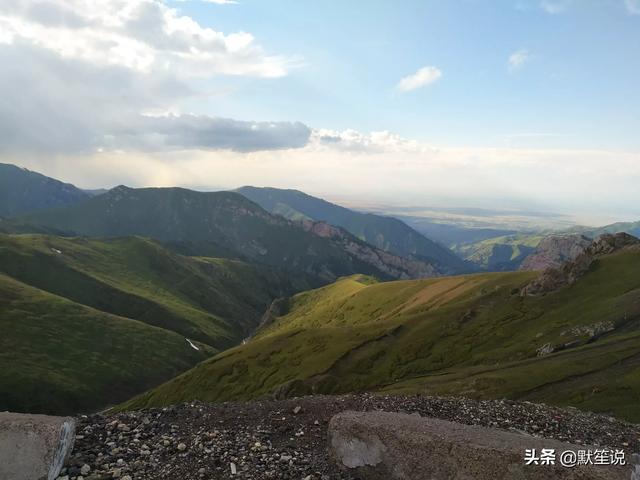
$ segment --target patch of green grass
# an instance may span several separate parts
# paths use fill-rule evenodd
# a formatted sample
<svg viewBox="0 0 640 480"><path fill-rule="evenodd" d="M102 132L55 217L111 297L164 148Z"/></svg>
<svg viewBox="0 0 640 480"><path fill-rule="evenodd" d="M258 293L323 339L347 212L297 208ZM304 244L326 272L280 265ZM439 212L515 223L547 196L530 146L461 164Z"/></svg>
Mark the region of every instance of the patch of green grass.
<svg viewBox="0 0 640 480"><path fill-rule="evenodd" d="M168 404L197 398L212 401L255 398L269 394L341 393L363 391L419 392L457 394L486 398L505 397L529 399L611 413L633 420L640 420L638 367L640 349L640 252L625 251L597 260L588 273L575 284L543 297L521 297L518 290L537 275L532 272L493 273L413 281L374 283L362 277L348 277L326 287L296 295L289 302L289 310L246 344L222 353L169 382L126 403L125 408ZM538 357L538 349L548 343L559 351L548 356ZM592 338L586 331L600 328L612 330Z"/></svg>
<svg viewBox="0 0 640 480"><path fill-rule="evenodd" d="M256 267L237 261L185 257L171 252L152 241L138 237L126 237L106 240L35 235L0 235L0 271L27 284L109 313L142 321L146 323L173 331L221 349L237 344L253 330L272 299L303 289L306 284L268 267Z"/></svg>
<svg viewBox="0 0 640 480"><path fill-rule="evenodd" d="M204 344L195 342L200 350L193 349L181 335L134 320L108 314L37 289L0 274L0 331L0 405L0 410L68 414L91 410L121 401L140 391L167 380L215 353L214 349Z"/></svg>
<svg viewBox="0 0 640 480"><path fill-rule="evenodd" d="M525 258L532 253L544 237L544 235L538 234L513 234L486 239L476 242L459 244L453 246L453 250L463 258L479 266L484 269L492 271L503 271L516 270Z"/></svg>

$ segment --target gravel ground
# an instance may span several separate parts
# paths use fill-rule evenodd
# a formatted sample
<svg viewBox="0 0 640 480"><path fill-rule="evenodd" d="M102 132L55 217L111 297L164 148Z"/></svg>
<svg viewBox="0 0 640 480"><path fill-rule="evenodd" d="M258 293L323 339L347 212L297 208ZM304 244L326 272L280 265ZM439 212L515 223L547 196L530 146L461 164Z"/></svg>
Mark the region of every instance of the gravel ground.
<svg viewBox="0 0 640 480"><path fill-rule="evenodd" d="M416 396L383 396L362 394L342 396L317 396L277 401L258 401L247 403L208 404L196 402L171 407L108 415L83 416L78 419L77 438L74 452L61 477L66 480L160 480L258 479L337 480L351 478L337 471L327 456L326 424L334 414L347 410L379 410L412 413L463 423L506 429L578 444L625 449L628 455L640 451L640 425L625 423L610 417L581 412L577 410L503 400L495 401L475 401L466 399Z"/></svg>

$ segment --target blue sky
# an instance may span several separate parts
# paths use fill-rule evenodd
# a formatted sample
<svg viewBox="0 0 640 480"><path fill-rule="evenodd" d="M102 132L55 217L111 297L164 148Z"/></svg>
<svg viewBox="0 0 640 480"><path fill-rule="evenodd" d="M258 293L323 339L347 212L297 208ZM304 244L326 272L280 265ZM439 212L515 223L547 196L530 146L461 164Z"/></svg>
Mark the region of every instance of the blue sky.
<svg viewBox="0 0 640 480"><path fill-rule="evenodd" d="M523 209L564 213L590 224L640 217L640 0L458 0L422 1L182 0L18 0L0 3L0 63L6 67L0 77L0 162L13 163L89 188L117 186L180 186L204 189L234 188L244 185L296 188L318 196L360 204Z"/></svg>
<svg viewBox="0 0 640 480"><path fill-rule="evenodd" d="M183 12L224 32L250 31L267 51L301 57L301 65L285 77L268 80L221 78L212 83L226 93L196 107L204 112L236 118L272 120L299 120L311 126L341 130L351 128L364 131L387 130L433 144L480 146L523 146L627 150L640 148L640 15L631 15L623 1L589 0L560 2L518 1L370 1L332 2L242 0L238 4L222 5L200 2L173 2ZM402 94L393 91L399 79L426 65L434 65L442 71L442 78L430 86ZM508 57L518 51L527 51L527 60L520 68L509 70Z"/></svg>

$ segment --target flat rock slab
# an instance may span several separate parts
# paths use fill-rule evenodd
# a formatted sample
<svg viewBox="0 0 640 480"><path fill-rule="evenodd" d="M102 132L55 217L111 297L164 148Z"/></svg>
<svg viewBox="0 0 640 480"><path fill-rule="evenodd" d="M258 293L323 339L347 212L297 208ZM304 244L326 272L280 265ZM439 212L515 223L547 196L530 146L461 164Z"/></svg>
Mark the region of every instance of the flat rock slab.
<svg viewBox="0 0 640 480"><path fill-rule="evenodd" d="M42 415L19 414L6 412L0 412L0 480L54 480L58 475L73 447L75 436L75 419L68 417L57 417Z"/></svg>
<svg viewBox="0 0 640 480"><path fill-rule="evenodd" d="M329 447L331 456L341 469L351 472L356 477L369 480L389 480L393 479L416 480L538 480L553 479L582 480L630 480L632 466L584 465L569 468L560 465L560 455L565 451L579 452L590 448L522 434L405 414L381 412L344 412L332 417L329 426ZM526 449L536 449L538 457L542 449L554 449L556 456L556 465L526 465L525 455Z"/></svg>

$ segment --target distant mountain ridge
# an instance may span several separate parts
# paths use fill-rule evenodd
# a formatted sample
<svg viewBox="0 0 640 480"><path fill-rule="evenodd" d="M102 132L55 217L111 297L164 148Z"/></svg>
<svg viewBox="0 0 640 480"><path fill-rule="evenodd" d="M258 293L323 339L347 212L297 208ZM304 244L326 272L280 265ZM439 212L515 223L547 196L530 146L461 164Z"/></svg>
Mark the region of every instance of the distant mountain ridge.
<svg viewBox="0 0 640 480"><path fill-rule="evenodd" d="M136 189L120 186L75 205L28 214L18 219L28 225L35 225L73 234L94 237L111 237L137 235L152 238L171 246L174 250L190 255L238 258L314 275L326 282L345 275L363 273L377 276L382 279L408 278L439 275L440 271L420 259L405 259L377 249L345 232L338 239L324 237L296 223L277 215L273 215L239 193L231 192L197 192L180 188L150 188Z"/></svg>
<svg viewBox="0 0 640 480"><path fill-rule="evenodd" d="M591 238L596 238L604 234L626 233L637 237L640 236L640 221L635 222L619 222L604 226L605 227L591 228L581 228L581 233Z"/></svg>
<svg viewBox="0 0 640 480"><path fill-rule="evenodd" d="M544 295L574 284L587 273L593 264L600 258L623 250L632 251L637 255L640 250L640 239L626 233L617 233L615 234L604 234L586 245L578 246L566 260L558 265L552 265L543 271L544 272L522 290L521 295Z"/></svg>
<svg viewBox="0 0 640 480"><path fill-rule="evenodd" d="M574 259L588 247L592 243L591 239L583 235L577 234L553 234L543 238L537 246L534 252L527 256L521 264L519 270L544 270L548 268L558 267L563 263Z"/></svg>
<svg viewBox="0 0 640 480"><path fill-rule="evenodd" d="M64 183L54 179L32 171L9 164L0 164L0 217L7 217L44 209L74 204L88 199L91 195L80 189L68 183Z"/></svg>
<svg viewBox="0 0 640 480"><path fill-rule="evenodd" d="M469 271L469 266L446 247L440 245L427 238L400 220L395 218L354 211L309 195L297 190L244 186L236 190L268 211L296 221L309 220L319 221L343 228L360 239L378 248L403 257L411 257L433 263L440 272L447 274L451 274Z"/></svg>

